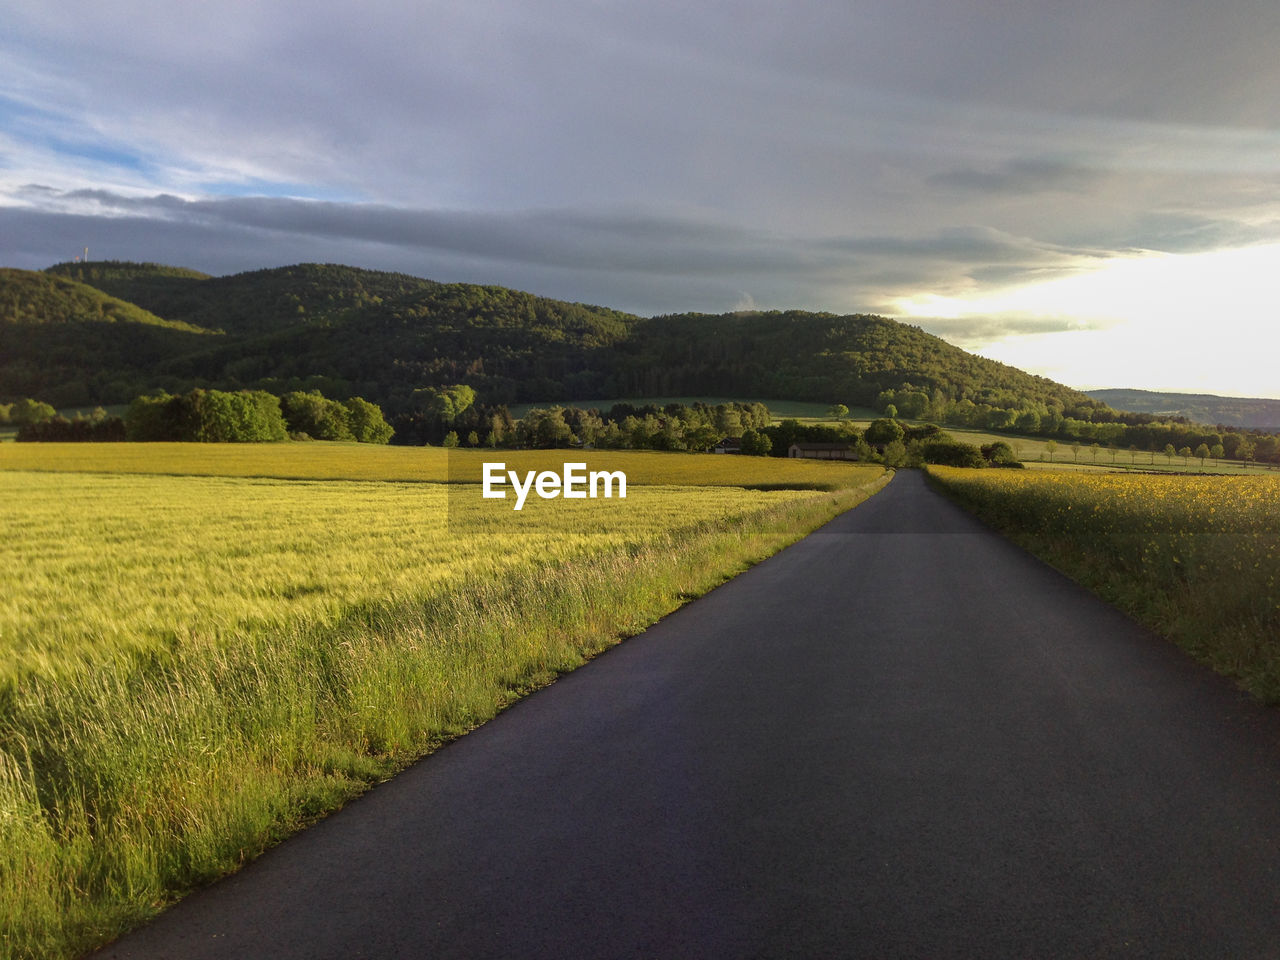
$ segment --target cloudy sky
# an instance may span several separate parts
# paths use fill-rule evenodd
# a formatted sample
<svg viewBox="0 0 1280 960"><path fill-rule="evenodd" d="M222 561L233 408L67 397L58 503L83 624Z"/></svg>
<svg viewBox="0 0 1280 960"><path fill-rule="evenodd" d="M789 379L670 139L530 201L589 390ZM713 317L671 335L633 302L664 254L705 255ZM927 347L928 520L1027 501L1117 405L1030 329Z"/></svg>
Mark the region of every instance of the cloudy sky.
<svg viewBox="0 0 1280 960"><path fill-rule="evenodd" d="M6 0L0 40L0 265L39 269L89 248L91 258L159 261L221 273L307 261L339 262L449 280L493 283L642 313L791 307L888 314L969 348L1080 387L1125 386L1280 397L1275 358L1280 292L1280 7L1272 0L860 0L832 2L507 0L278 3Z"/></svg>

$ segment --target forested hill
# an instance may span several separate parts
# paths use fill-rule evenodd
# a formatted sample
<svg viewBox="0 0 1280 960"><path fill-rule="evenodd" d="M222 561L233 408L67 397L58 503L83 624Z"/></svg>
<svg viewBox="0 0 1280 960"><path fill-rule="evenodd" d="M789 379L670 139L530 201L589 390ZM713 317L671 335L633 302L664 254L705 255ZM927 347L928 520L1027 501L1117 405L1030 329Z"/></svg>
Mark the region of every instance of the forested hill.
<svg viewBox="0 0 1280 960"><path fill-rule="evenodd" d="M1088 396L1050 380L966 352L918 328L876 316L774 311L715 315L693 314L662 316L639 322L633 337L621 347L621 395L724 394L830 402L833 397L871 405L881 391L900 389L905 382L930 395L1012 408L1052 404L1062 407L1096 406Z"/></svg>
<svg viewBox="0 0 1280 960"><path fill-rule="evenodd" d="M117 380L118 373L130 374L161 364L186 353L203 351L220 338L204 329L181 321L167 320L88 285L44 273L0 268L0 393L10 400L25 397L69 399L74 403L125 401L135 384L131 379ZM97 377L95 396L88 396L87 377Z"/></svg>
<svg viewBox="0 0 1280 960"><path fill-rule="evenodd" d="M306 264L248 272L216 278L190 270L156 264L104 261L83 263L63 263L50 268L47 272L81 281L161 316L243 336L266 334L303 325L323 323L354 309L361 309L441 285L431 281L407 275L333 265Z"/></svg>
<svg viewBox="0 0 1280 960"><path fill-rule="evenodd" d="M1172 417L1182 417L1190 421L1209 424L1218 424L1271 431L1280 431L1280 399L1227 397L1204 394L1192 394L1125 389L1088 390L1089 395L1119 409Z"/></svg>
<svg viewBox="0 0 1280 960"><path fill-rule="evenodd" d="M75 349L64 342L59 363L48 363L35 332L15 359L26 376L0 375L0 395L35 395L61 406L119 402L156 388L178 393L195 386L284 390L319 388L329 396L359 395L378 401L393 413L412 409L416 389L468 383L484 402L562 402L611 396L722 395L753 399L790 399L870 405L886 392L905 390L930 402L963 400L1008 409L1051 407L1084 416L1104 404L1059 384L970 354L918 329L879 317L791 311L641 318L602 307L563 302L500 287L439 283L406 275L331 265L307 264L220 277L154 264L90 262L51 267L46 279L79 280L168 320L219 333L135 356L118 349ZM0 308L7 284L0 280Z"/></svg>

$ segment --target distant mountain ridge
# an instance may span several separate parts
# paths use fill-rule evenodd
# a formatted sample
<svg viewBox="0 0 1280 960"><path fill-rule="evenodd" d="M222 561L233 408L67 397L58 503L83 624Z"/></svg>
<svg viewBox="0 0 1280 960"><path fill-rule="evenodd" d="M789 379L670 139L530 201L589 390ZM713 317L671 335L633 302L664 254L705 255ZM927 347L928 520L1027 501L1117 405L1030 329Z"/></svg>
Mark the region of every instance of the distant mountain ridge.
<svg viewBox="0 0 1280 960"><path fill-rule="evenodd" d="M1153 391L1134 389L1103 389L1084 391L1090 396L1118 409L1174 417L1182 417L1192 422L1280 432L1280 399L1223 397L1216 395Z"/></svg>
<svg viewBox="0 0 1280 960"><path fill-rule="evenodd" d="M48 330L15 316L12 347L0 360L0 394L37 395L59 406L120 402L147 391L253 387L276 391L318 388L330 396L361 395L393 411L412 409L417 389L465 382L487 403L564 402L611 396L725 395L751 399L802 400L865 406L881 403L884 392L903 391L925 403L963 400L978 407L1049 408L1086 420L1105 405L1083 393L1009 366L975 356L915 327L877 316L785 311L671 315L645 318L598 306L564 302L496 286L442 283L412 276L336 265L302 264L219 277L157 264L106 262L60 264L32 277L96 289L193 335L136 354L99 343L100 349L76 351L74 338L60 343L60 363L49 364ZM14 272L0 284L0 308L9 288L32 282Z"/></svg>

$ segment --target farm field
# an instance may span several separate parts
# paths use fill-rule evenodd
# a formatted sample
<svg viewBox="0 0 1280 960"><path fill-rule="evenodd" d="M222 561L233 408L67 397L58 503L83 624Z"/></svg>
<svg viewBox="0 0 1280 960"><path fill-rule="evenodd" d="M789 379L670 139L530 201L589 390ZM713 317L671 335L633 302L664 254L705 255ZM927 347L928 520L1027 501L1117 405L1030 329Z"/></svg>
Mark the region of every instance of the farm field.
<svg viewBox="0 0 1280 960"><path fill-rule="evenodd" d="M333 444L226 445L32 445L9 445L0 455L0 558L14 575L0 607L0 955L71 956L143 920L182 891L233 869L284 836L494 713L515 698L648 624L874 492L889 476L878 467L678 454L617 454L630 480L627 500L527 501L518 526L477 498L450 498L447 458L468 473L493 454ZM759 488L734 486L734 468ZM556 464L577 456L557 450Z"/></svg>
<svg viewBox="0 0 1280 960"><path fill-rule="evenodd" d="M1280 703L1280 518L1280 477L1159 476L1038 471L986 471L929 466L931 482L994 527L1267 702Z"/></svg>
<svg viewBox="0 0 1280 960"><path fill-rule="evenodd" d="M445 449L438 447L405 447L329 442L261 444L135 443L66 443L14 444L0 449L0 470L243 477L307 480L368 480L414 482L480 482L483 462L504 461L511 470L543 469L566 462L585 462L595 470L623 470L633 485L662 485L836 488L861 475L849 464L780 458L637 451L618 451Z"/></svg>

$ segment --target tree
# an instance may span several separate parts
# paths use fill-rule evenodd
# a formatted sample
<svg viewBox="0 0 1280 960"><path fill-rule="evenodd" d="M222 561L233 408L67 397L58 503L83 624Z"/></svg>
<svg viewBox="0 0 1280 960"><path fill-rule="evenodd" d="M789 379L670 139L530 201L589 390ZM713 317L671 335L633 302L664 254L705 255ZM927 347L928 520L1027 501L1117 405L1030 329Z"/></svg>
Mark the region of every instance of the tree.
<svg viewBox="0 0 1280 960"><path fill-rule="evenodd" d="M1224 455L1224 449L1222 443L1216 443L1210 448L1210 453L1215 459L1218 466L1222 466L1220 462Z"/></svg>
<svg viewBox="0 0 1280 960"><path fill-rule="evenodd" d="M898 409L894 404L890 403L884 407L885 416L890 419L896 419L898 416Z"/></svg>
<svg viewBox="0 0 1280 960"><path fill-rule="evenodd" d="M12 404L9 413L9 421L19 425L40 423L55 417L58 413L53 406L47 403L28 398L23 398Z"/></svg>
<svg viewBox="0 0 1280 960"><path fill-rule="evenodd" d="M906 457L906 446L899 440L895 440L886 444L884 450L884 461L886 465L896 467L902 465Z"/></svg>
<svg viewBox="0 0 1280 960"><path fill-rule="evenodd" d="M285 394L279 402L290 432L304 434L313 439L322 440L343 440L348 441L356 439L351 428L349 407L325 397L317 390L307 392L293 391Z"/></svg>
<svg viewBox="0 0 1280 960"><path fill-rule="evenodd" d="M460 441L456 431L449 431L444 438L442 444L445 448L458 448Z"/></svg>
<svg viewBox="0 0 1280 960"><path fill-rule="evenodd" d="M528 412L520 422L517 437L524 445L543 449L568 446L572 438L572 431L565 418L565 410L561 406L548 409L536 408Z"/></svg>
<svg viewBox="0 0 1280 960"><path fill-rule="evenodd" d="M828 412L829 417L839 420L844 420L849 415L849 408L845 405L841 403L836 403L829 407Z"/></svg>
<svg viewBox="0 0 1280 960"><path fill-rule="evenodd" d="M1035 410L1025 410L1018 414L1014 423L1014 427L1018 432L1023 434L1034 435L1040 433L1041 421L1040 415Z"/></svg>
<svg viewBox="0 0 1280 960"><path fill-rule="evenodd" d="M387 423L379 406L359 397L354 397L344 403L347 413L347 419L349 430L356 441L369 443L384 444L390 440L394 432L392 427Z"/></svg>
<svg viewBox="0 0 1280 960"><path fill-rule="evenodd" d="M901 441L904 435L903 427L892 419L883 418L872 421L867 428L864 435L867 442L876 445L883 445Z"/></svg>
<svg viewBox="0 0 1280 960"><path fill-rule="evenodd" d="M414 390L414 398L421 405L422 413L443 423L452 423L457 417L474 404L476 397L475 390L469 385L462 384L437 388L433 387Z"/></svg>
<svg viewBox="0 0 1280 960"><path fill-rule="evenodd" d="M1069 445L1073 453L1073 458L1075 462L1078 462L1078 455L1081 448L1081 444L1077 442L1073 442Z"/></svg>
<svg viewBox="0 0 1280 960"><path fill-rule="evenodd" d="M742 433L740 449L743 455L768 456L772 450L772 440L766 433L752 429L747 429Z"/></svg>
<svg viewBox="0 0 1280 960"><path fill-rule="evenodd" d="M1172 443L1165 445L1164 452L1171 466L1174 457L1176 454L1176 450Z"/></svg>
<svg viewBox="0 0 1280 960"><path fill-rule="evenodd" d="M1100 445L1097 443L1093 443L1090 448L1091 453L1093 459L1096 464L1100 451Z"/></svg>
<svg viewBox="0 0 1280 960"><path fill-rule="evenodd" d="M928 409L930 401L928 395L919 391L909 391L904 393L900 392L895 399L896 405L905 419L918 419L923 418Z"/></svg>
<svg viewBox="0 0 1280 960"><path fill-rule="evenodd" d="M1054 440L1050 439L1045 442L1045 450L1049 455L1050 461L1053 462L1055 452L1058 447L1058 443Z"/></svg>
<svg viewBox="0 0 1280 960"><path fill-rule="evenodd" d="M981 448L982 457L994 465L1003 466L1012 466L1020 463L1017 453L1011 445L1003 441L997 441L992 444Z"/></svg>
<svg viewBox="0 0 1280 960"><path fill-rule="evenodd" d="M1208 447L1205 443L1200 443L1193 454L1200 459L1202 468L1205 466L1205 461L1210 455L1210 451Z"/></svg>

